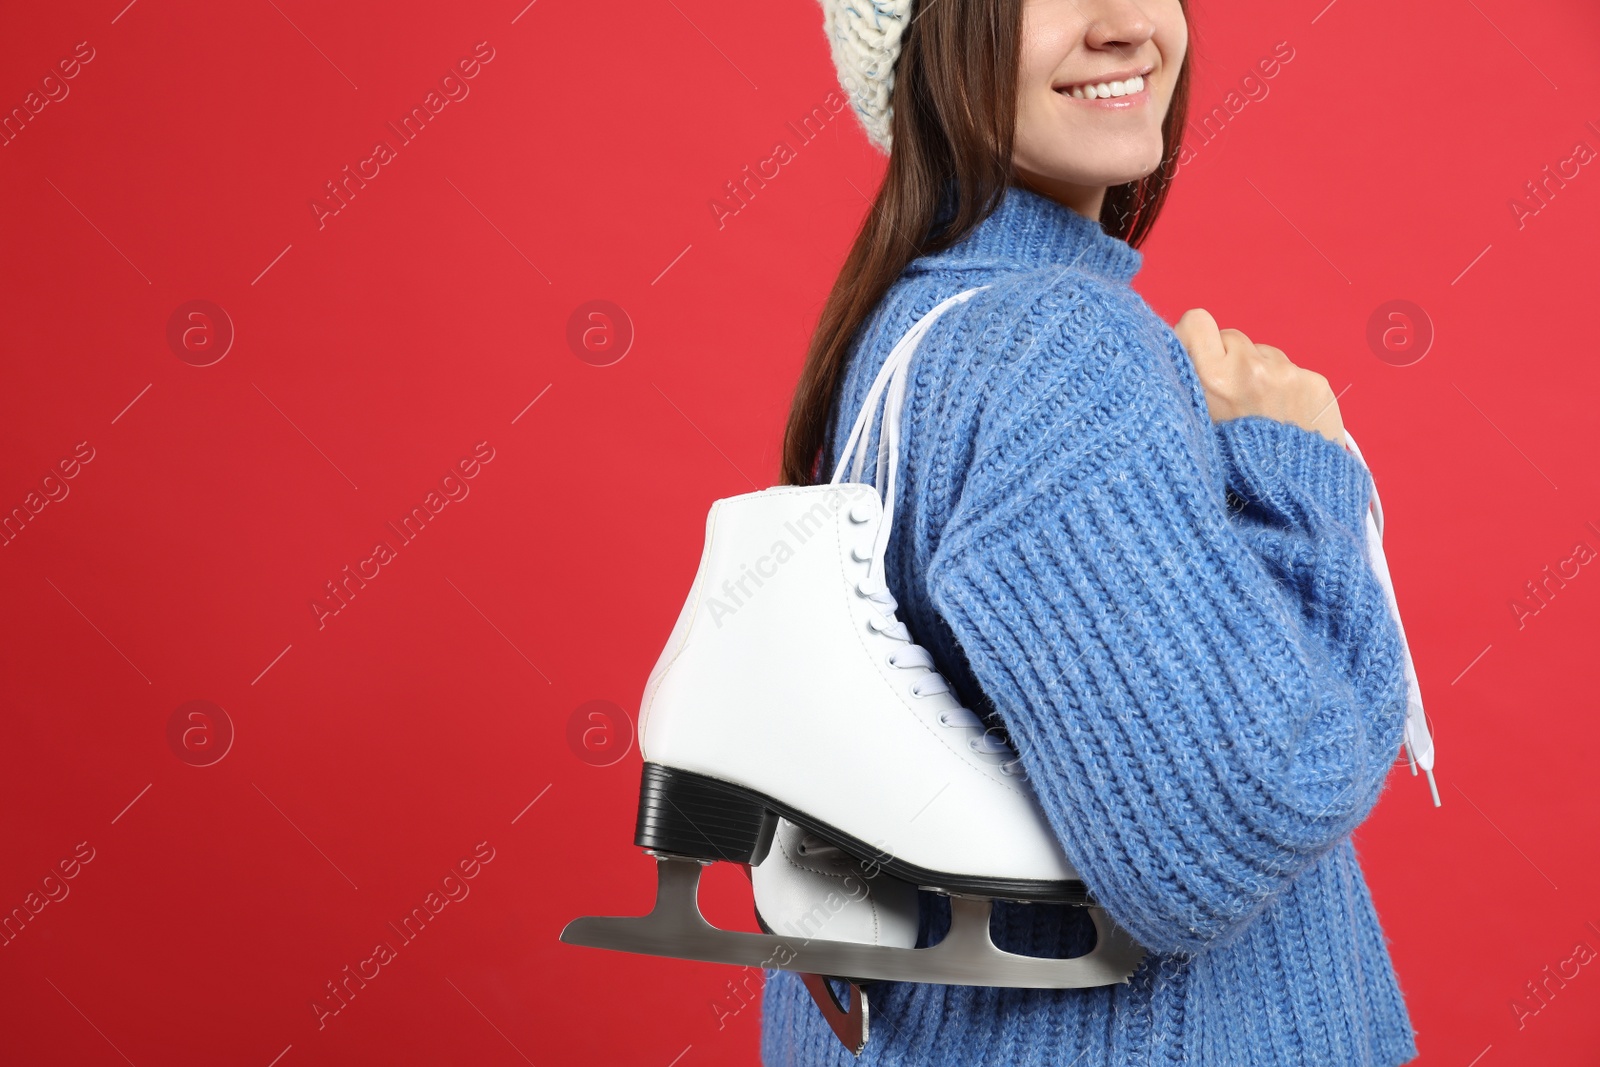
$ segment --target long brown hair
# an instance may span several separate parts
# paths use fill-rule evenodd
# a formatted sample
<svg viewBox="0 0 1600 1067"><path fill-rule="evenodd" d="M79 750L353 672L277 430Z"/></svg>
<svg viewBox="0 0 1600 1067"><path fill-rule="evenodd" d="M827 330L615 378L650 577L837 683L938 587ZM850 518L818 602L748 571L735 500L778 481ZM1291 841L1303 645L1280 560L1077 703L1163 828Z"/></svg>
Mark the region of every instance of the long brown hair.
<svg viewBox="0 0 1600 1067"><path fill-rule="evenodd" d="M1023 0L924 0L903 35L891 94L892 150L883 182L826 301L795 392L783 443L782 484L813 485L828 431L833 399L854 335L913 258L941 251L960 241L996 209L1013 178L1012 157ZM1153 225L1173 175L1187 108L1190 64L1186 50L1163 126L1163 164L1145 178L1107 189L1099 221L1106 232L1138 247ZM929 232L939 214L951 215L937 234Z"/></svg>

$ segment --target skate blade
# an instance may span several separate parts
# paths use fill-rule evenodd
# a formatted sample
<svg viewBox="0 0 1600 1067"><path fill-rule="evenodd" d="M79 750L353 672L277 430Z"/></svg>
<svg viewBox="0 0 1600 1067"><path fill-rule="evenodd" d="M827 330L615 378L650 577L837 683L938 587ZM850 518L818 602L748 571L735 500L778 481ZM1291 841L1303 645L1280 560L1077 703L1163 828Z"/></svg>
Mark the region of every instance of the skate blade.
<svg viewBox="0 0 1600 1067"><path fill-rule="evenodd" d="M1088 908L1098 936L1095 949L1087 955L1065 960L1009 954L994 945L989 933L989 899L951 896L952 924L946 937L934 947L912 949L722 930L707 922L698 908L697 891L702 864L696 860L657 855L658 893L652 912L640 917L583 917L568 922L559 939L568 944L656 956L838 976L842 978L979 986L1041 988L1086 988L1127 982L1143 959L1144 949L1097 907Z"/></svg>
<svg viewBox="0 0 1600 1067"><path fill-rule="evenodd" d="M804 972L801 977L814 1002L835 1035L852 1055L859 1056L867 1042L869 1034L869 1004L866 992L855 981L848 982L851 1005L848 1009L839 1002L825 976Z"/></svg>

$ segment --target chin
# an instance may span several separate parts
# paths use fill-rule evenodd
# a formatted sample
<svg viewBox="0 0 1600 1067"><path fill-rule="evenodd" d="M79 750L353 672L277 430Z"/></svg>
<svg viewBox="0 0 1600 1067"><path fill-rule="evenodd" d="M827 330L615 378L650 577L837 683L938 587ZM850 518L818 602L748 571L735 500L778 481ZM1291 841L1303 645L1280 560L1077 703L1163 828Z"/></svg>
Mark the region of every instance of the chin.
<svg viewBox="0 0 1600 1067"><path fill-rule="evenodd" d="M1045 152L1024 152L1019 155L1018 164L1047 179L1080 186L1116 186L1141 179L1155 172L1161 164L1163 144L1158 133L1154 139L1143 137L1118 139L1108 144L1093 145L1078 141L1069 147L1060 141Z"/></svg>
<svg viewBox="0 0 1600 1067"><path fill-rule="evenodd" d="M1030 169L1048 179L1078 186L1113 187L1140 180L1154 172L1160 166L1160 156L1141 156L1123 163L1104 161L1097 161L1099 165L1089 169L1082 166L1046 166Z"/></svg>
<svg viewBox="0 0 1600 1067"><path fill-rule="evenodd" d="M1140 180L1147 177L1157 171L1161 163L1161 156L1159 152L1143 158L1137 163L1120 172L1120 176L1107 181L1107 186L1123 184Z"/></svg>

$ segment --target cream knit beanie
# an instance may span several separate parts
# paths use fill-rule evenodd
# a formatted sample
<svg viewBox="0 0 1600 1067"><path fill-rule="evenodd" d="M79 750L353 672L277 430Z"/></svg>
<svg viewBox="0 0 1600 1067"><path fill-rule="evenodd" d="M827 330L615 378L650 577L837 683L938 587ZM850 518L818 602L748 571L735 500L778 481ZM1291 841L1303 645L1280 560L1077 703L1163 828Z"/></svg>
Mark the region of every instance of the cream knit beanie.
<svg viewBox="0 0 1600 1067"><path fill-rule="evenodd" d="M912 0L819 0L824 14L824 30L828 37L839 80L870 140L887 155L891 147L890 122L892 112L889 102L894 80L894 66L899 54L901 36L911 20Z"/></svg>

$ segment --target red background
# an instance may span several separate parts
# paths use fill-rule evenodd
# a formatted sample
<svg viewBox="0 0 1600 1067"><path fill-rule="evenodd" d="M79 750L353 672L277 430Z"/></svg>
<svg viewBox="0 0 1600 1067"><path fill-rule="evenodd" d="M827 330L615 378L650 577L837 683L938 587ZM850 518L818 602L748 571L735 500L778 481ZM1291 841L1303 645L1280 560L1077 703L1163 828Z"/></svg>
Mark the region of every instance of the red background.
<svg viewBox="0 0 1600 1067"><path fill-rule="evenodd" d="M814 0L406 4L115 0L11 11L0 47L0 109L16 107L81 40L95 56L0 152L5 224L0 505L9 514L83 441L94 456L0 551L5 744L0 745L0 912L24 906L81 841L94 855L0 950L0 1059L9 1064L754 1063L758 1010L732 1012L727 968L569 948L556 935L572 916L643 911L653 894L650 864L630 844L639 759L625 719L584 735L581 704L606 699L631 713L692 576L710 501L774 483L784 416L807 336L884 165L846 112L804 146L788 128L837 88ZM1137 285L1168 319L1195 305L1327 374L1376 474L1389 519L1386 544L1439 746L1440 810L1402 767L1358 838L1427 1065L1592 1064L1600 1041L1600 967L1586 966L1535 1013L1525 984L1600 939L1594 707L1600 566L1584 565L1520 626L1510 601L1581 543L1600 550L1592 319L1600 166L1587 164L1520 224L1509 202L1582 142L1600 150L1600 15L1584 0L1194 2L1195 112L1213 108L1281 41L1294 57L1182 170ZM309 204L482 41L494 51L468 87L321 227ZM494 452L453 502L321 626L310 605L482 441ZM483 841L494 858L335 1015L310 1007ZM1425 359L1394 367L1367 346L1368 316L1393 298L1419 304L1437 334ZM166 339L175 309L200 298L223 308L237 335L220 362L193 366ZM633 325L632 347L608 367L578 358L566 335L575 308L611 300ZM709 202L782 139L797 156L720 228ZM219 705L236 735L220 762L194 765L222 736L219 715L173 743L168 722L191 699ZM726 868L715 878L712 913L745 922L743 878Z"/></svg>

